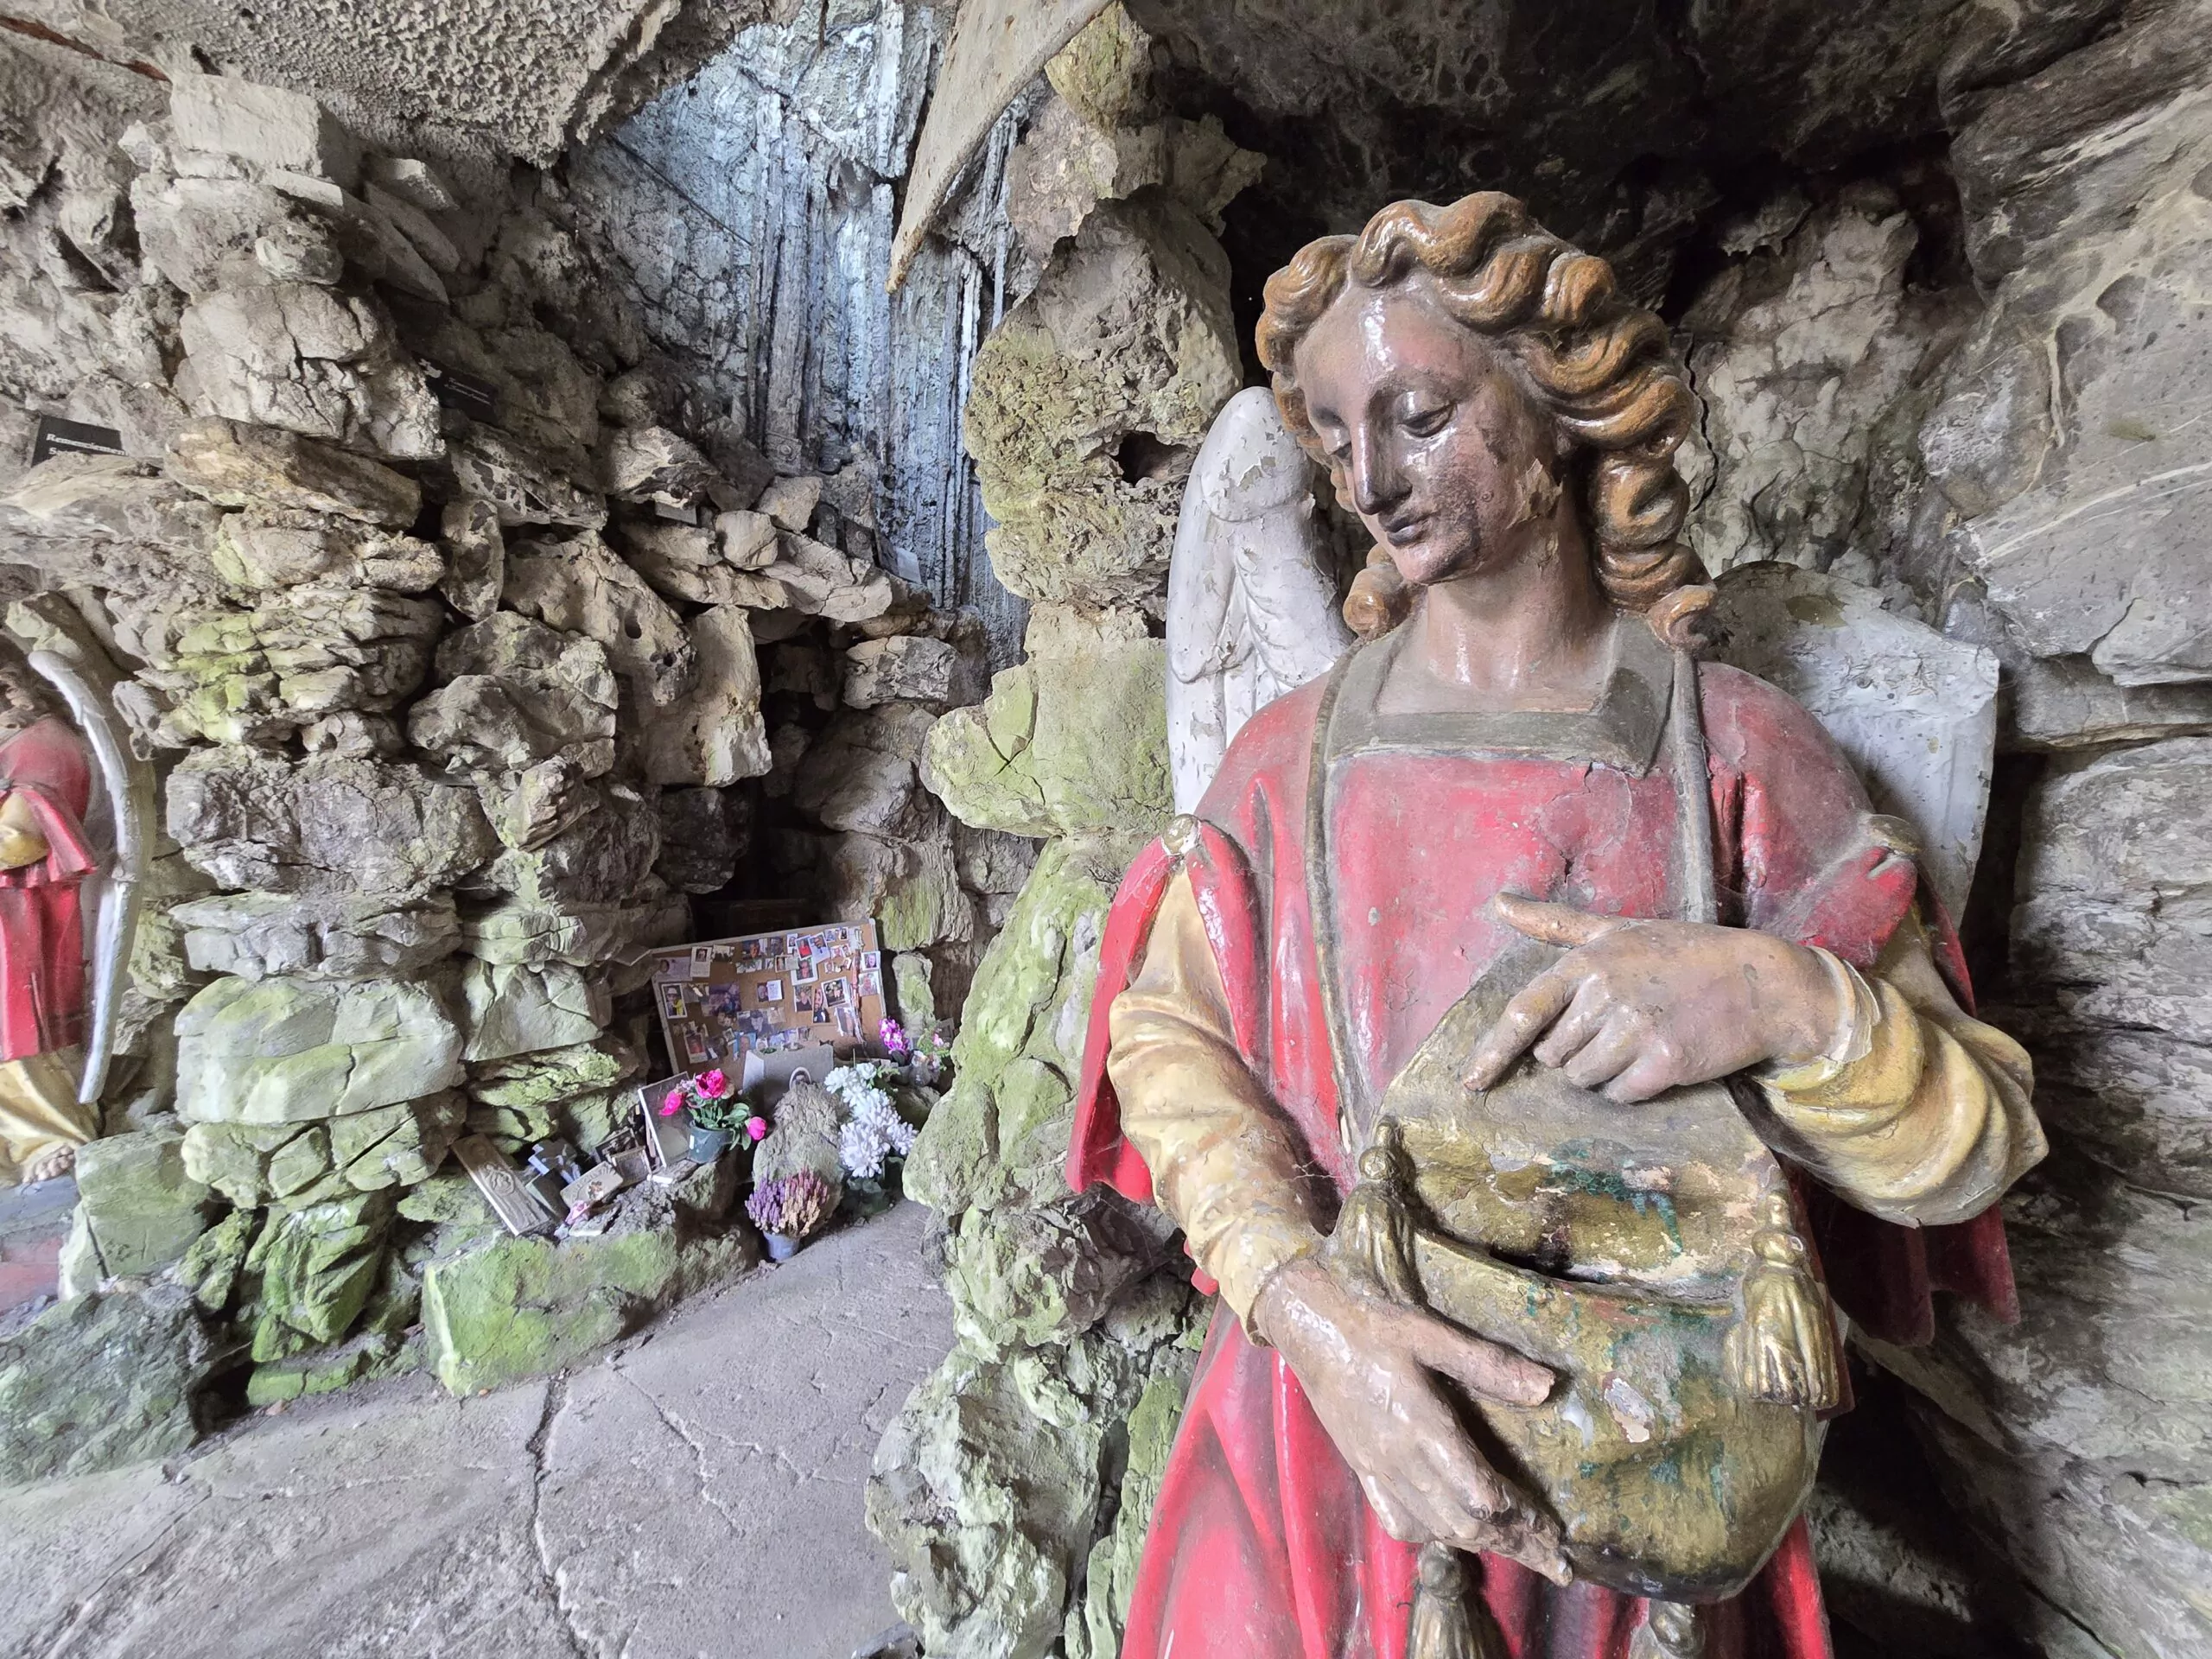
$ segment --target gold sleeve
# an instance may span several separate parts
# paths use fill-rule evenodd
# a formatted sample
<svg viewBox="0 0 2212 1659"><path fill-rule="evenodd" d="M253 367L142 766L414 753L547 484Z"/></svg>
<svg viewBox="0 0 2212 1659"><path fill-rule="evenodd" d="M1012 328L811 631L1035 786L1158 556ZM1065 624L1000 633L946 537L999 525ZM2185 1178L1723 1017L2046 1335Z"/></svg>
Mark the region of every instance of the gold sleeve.
<svg viewBox="0 0 2212 1659"><path fill-rule="evenodd" d="M1950 1224L1968 1219L1994 1202L2018 1177L2044 1157L2048 1147L2031 1105L2032 1069L2027 1055L2010 1037L1964 1013L1941 979L1916 914L1908 918L1864 982L1868 992L1846 1060L1826 1059L1766 1070L1759 1080L1783 1132L1783 1150L1853 1205L1882 1218L1908 1225Z"/></svg>
<svg viewBox="0 0 2212 1659"><path fill-rule="evenodd" d="M36 863L47 857L50 849L25 797L19 791L0 793L0 869L15 869Z"/></svg>
<svg viewBox="0 0 2212 1659"><path fill-rule="evenodd" d="M1297 1133L1243 1061L1235 1042L1224 987L1187 875L1178 873L1160 904L1137 977L1110 1005L1108 1072L1120 1103L1123 1131L1152 1171L1156 1203L1182 1227L1194 1260L1219 1283L1221 1295L1251 1334L1251 1307L1272 1273L1319 1243L1308 1199L1309 1176Z"/></svg>

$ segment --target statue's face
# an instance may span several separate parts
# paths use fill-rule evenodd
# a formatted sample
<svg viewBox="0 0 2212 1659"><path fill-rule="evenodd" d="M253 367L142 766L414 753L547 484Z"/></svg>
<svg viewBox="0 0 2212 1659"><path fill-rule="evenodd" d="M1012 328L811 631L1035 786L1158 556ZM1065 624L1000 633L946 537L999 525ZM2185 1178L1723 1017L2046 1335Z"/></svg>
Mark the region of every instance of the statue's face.
<svg viewBox="0 0 2212 1659"><path fill-rule="evenodd" d="M1521 556L1535 543L1528 529L1554 507L1558 442L1554 428L1482 338L1444 312L1426 275L1420 273L1381 291L1350 285L1299 344L1293 365L1312 421L1365 525L1409 582L1429 583L1478 571Z"/></svg>

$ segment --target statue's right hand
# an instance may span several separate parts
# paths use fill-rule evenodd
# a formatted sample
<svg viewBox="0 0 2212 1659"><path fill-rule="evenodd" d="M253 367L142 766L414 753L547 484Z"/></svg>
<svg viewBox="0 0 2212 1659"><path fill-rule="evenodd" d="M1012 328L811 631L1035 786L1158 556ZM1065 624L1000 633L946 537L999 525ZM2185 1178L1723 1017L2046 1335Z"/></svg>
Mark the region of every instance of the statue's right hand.
<svg viewBox="0 0 2212 1659"><path fill-rule="evenodd" d="M1530 1406L1548 1398L1554 1379L1544 1367L1421 1312L1345 1287L1320 1262L1308 1257L1283 1268L1268 1281L1254 1307L1254 1325L1288 1362L1338 1449L1355 1472L1382 1525L1395 1539L1509 1556L1562 1585L1571 1578L1555 1522L1515 1485L1491 1468L1469 1439L1433 1375L1440 1371L1484 1399Z"/></svg>

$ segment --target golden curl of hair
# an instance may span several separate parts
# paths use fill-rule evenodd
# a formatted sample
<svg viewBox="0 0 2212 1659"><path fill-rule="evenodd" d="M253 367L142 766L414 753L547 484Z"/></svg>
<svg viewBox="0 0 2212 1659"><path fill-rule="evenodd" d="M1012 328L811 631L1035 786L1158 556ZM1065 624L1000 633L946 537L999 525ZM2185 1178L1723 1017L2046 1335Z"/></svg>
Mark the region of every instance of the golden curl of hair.
<svg viewBox="0 0 2212 1659"><path fill-rule="evenodd" d="M1499 193L1476 193L1445 207L1405 200L1382 209L1357 237L1333 236L1311 242L1268 281L1255 340L1287 429L1308 453L1328 467L1342 497L1345 480L1313 429L1293 365L1296 346L1350 283L1380 289L1425 271L1449 315L1489 340L1517 371L1520 382L1567 439L1603 588L1616 607L1646 613L1680 587L1704 581L1703 567L1679 538L1690 499L1674 459L1694 418L1692 396L1659 319L1619 296L1610 265L1541 229L1517 200ZM1369 571L1355 588L1356 628L1406 609L1395 590L1386 602Z"/></svg>

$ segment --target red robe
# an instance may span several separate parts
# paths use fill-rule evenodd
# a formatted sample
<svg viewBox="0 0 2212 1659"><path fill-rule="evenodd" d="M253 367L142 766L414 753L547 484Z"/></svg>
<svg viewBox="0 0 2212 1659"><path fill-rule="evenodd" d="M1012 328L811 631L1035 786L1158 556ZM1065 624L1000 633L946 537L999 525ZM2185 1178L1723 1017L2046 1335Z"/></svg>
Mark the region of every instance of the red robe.
<svg viewBox="0 0 2212 1659"><path fill-rule="evenodd" d="M16 1060L82 1042L86 992L79 886L98 866L82 830L92 786L88 754L76 734L59 719L47 717L0 744L0 803L17 795L27 802L49 849L45 858L20 868L0 871L0 1063Z"/></svg>
<svg viewBox="0 0 2212 1659"><path fill-rule="evenodd" d="M1510 937L1484 907L1504 891L1630 916L1671 915L1676 801L1663 754L1664 658L1631 644L1609 697L1592 714L1509 721L1478 715L1363 720L1369 741L1339 763L1328 833L1347 1020L1373 1099ZM1287 1365L1217 1309L1156 1506L1128 1622L1122 1659L1403 1659L1417 1552L1384 1534ZM1307 784L1320 682L1262 710L1238 735L1201 807L1198 842L1179 857L1155 842L1125 878L1107 923L1067 1173L1075 1189L1104 1181L1139 1203L1151 1198L1151 1174L1124 1138L1106 1065L1108 1006L1135 975L1159 902L1178 869L1187 870L1227 993L1239 1049L1342 1193L1353 1180L1336 1132L1337 1096L1304 875ZM1785 695L1738 670L1700 668L1721 918L1821 946L1868 969L1915 901L1916 867L1886 844L1856 778L1814 720ZM1966 1291L2008 1318L2017 1306L1995 1212L1961 1228L1895 1228L1815 1192L1808 1205L1830 1287L1846 1312L1892 1341L1931 1336L1930 1284ZM1515 1562L1484 1557L1482 1590L1515 1659L1623 1659L1640 1604L1592 1584L1558 1592ZM1748 1592L1709 1613L1708 1659L1828 1659L1830 1643L1802 1519ZM1920 895L1944 969L1964 996L1962 963L1931 895Z"/></svg>

